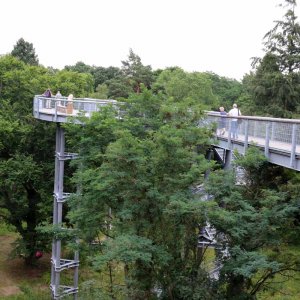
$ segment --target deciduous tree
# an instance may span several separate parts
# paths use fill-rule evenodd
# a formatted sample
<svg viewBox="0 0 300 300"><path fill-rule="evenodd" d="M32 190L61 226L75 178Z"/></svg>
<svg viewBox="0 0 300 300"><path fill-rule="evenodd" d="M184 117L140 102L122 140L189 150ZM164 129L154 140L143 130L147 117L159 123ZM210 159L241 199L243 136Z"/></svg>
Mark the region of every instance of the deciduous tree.
<svg viewBox="0 0 300 300"><path fill-rule="evenodd" d="M75 180L81 187L82 194L74 198L70 203L72 209L70 217L81 230L82 237L89 242L102 235L107 237L101 241L100 251L96 251L93 256L94 267L102 271L108 266L123 266L124 270L127 296L131 299L152 299L157 293L161 293L163 298L174 299L213 299L213 294L209 287L205 271L201 264L203 260L202 253L197 246L198 242L199 226L205 222L206 204L198 200L198 196L193 191L192 186L199 184L203 181L205 170L210 166L204 155L208 146L211 130L195 126L201 115L201 106L198 101L177 101L153 94L145 89L142 93L132 95L122 108L123 114L121 120L117 119L113 109L104 110L87 121L82 131L72 131L81 151L80 159L76 161L79 167Z"/></svg>

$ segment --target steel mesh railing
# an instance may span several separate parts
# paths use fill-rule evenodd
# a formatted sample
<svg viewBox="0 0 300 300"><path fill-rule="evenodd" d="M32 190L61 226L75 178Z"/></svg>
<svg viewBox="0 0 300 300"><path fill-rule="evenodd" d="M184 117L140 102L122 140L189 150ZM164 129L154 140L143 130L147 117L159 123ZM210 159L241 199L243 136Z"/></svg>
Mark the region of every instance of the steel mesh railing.
<svg viewBox="0 0 300 300"><path fill-rule="evenodd" d="M265 145L267 139L267 143L274 148L287 149L291 149L293 143L295 145L296 149L300 142L300 119L286 119L262 117L242 116L237 117L223 116L216 112L206 112L205 121L207 124L214 123L216 124L216 136L232 139L232 121L238 119L237 134L237 140L244 141ZM220 133L221 120L225 123L225 134Z"/></svg>
<svg viewBox="0 0 300 300"><path fill-rule="evenodd" d="M34 99L33 107L34 113L43 113L55 115L68 115L73 116L82 115L90 117L92 113L100 110L102 106L112 105L117 107L118 102L116 100L106 99L102 99L96 100L98 99L82 98L75 98L69 101L67 97L53 98L55 97L48 98L43 96L37 95Z"/></svg>

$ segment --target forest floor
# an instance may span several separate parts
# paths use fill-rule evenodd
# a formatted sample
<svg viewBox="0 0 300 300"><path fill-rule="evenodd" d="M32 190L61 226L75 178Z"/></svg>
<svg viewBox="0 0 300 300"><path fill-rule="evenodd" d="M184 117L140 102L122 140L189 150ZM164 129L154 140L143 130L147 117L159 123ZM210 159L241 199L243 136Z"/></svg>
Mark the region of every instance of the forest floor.
<svg viewBox="0 0 300 300"><path fill-rule="evenodd" d="M12 259L10 255L12 248L12 244L16 238L16 234L11 234L1 235L0 236L0 299L17 299L22 299L22 296L27 289L33 290L38 293L46 290L49 291L49 286L47 283L46 285L47 279L45 279L48 275L49 271L50 255L44 255L39 261L38 266L34 268L26 266L23 260L16 258ZM19 296L16 298L14 296Z"/></svg>
<svg viewBox="0 0 300 300"><path fill-rule="evenodd" d="M2 230L0 223L0 300L32 300L36 299L43 300L50 300L50 292L49 288L50 278L50 254L45 254L38 262L37 268L27 267L22 259L16 258L12 259L10 255L13 247L12 244L17 238L17 233ZM274 288L267 291L259 292L257 296L258 300L296 300L300 299L300 275L296 272L291 272L286 276L276 275L269 287ZM87 283L89 280L98 282L107 283L107 279L103 278L99 274L95 273L89 268L81 268L81 276ZM300 251L299 247L287 249L293 254L300 255ZM79 299L101 299L96 297L87 298L85 293L83 293L83 286L81 286L81 293L83 297ZM206 263L211 264L210 260Z"/></svg>

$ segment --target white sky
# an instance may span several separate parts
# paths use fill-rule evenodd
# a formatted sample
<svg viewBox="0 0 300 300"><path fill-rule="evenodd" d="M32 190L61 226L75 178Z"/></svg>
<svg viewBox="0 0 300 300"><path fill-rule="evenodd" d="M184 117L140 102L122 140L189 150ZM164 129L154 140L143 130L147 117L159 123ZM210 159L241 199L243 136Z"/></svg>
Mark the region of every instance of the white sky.
<svg viewBox="0 0 300 300"><path fill-rule="evenodd" d="M242 79L243 75L251 70L251 57L258 56L263 56L262 43L264 34L274 27L274 20L282 20L286 9L278 7L281 0L120 0L0 0L0 55L11 52L18 39L22 37L28 42L32 43L41 64L61 69L66 65L73 65L80 60L87 64L106 67L111 66L121 67L121 60L127 60L130 48L140 56L144 65L151 65L153 69L164 68L172 66L178 66L189 72L196 71L211 71L219 75L231 78ZM297 7L296 15L299 17L300 7Z"/></svg>

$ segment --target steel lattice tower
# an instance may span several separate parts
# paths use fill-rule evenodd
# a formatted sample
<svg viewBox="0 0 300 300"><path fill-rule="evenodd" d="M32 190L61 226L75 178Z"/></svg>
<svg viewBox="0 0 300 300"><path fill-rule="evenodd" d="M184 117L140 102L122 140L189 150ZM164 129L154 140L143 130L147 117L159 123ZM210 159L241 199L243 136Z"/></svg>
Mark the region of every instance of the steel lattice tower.
<svg viewBox="0 0 300 300"><path fill-rule="evenodd" d="M61 258L61 240L54 238L52 243L51 270L51 283L50 287L52 292L52 299L60 299L63 295L74 294L74 299L77 299L78 285L78 278L79 256L78 250L75 252L73 260ZM53 225L58 228L62 229L62 218L63 204L68 198L70 194L64 192L64 165L66 160L72 159L76 158L77 155L73 153L65 153L65 135L64 130L58 122L56 132L56 139L55 162L55 172L53 210ZM68 286L60 285L60 276L62 271L70 268L74 269L73 286Z"/></svg>
<svg viewBox="0 0 300 300"><path fill-rule="evenodd" d="M54 98L48 98L38 95L34 97L33 106L33 114L35 118L46 121L57 123L56 134L55 163L54 194L53 192L53 226L59 230L68 230L62 227L63 205L71 194L64 192L64 175L65 161L73 159L79 156L75 153L65 152L65 130L61 127L61 123L72 122L78 124L83 124L75 117L80 116L91 117L92 113L101 109L101 106L105 106L109 104L116 105L117 101L113 100L101 100L86 98L74 99L70 100L66 97ZM75 251L73 259L65 259L61 258L62 254L62 241L55 236L52 243L51 268L51 282L50 286L52 294L52 299L59 299L67 295L73 295L74 299L77 299L78 291L79 251ZM74 273L72 286L61 285L61 273L68 269L73 269Z"/></svg>

